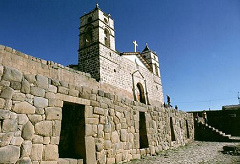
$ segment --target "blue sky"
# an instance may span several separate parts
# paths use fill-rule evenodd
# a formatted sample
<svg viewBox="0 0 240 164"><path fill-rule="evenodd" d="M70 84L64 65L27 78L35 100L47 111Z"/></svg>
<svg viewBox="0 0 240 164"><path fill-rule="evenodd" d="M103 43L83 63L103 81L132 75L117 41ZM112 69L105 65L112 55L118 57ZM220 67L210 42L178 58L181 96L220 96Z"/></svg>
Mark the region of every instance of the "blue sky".
<svg viewBox="0 0 240 164"><path fill-rule="evenodd" d="M169 94L172 100L172 104L177 105L181 110L186 111L209 109L221 109L222 105L238 104L237 94L240 90L240 0L130 0L98 0L101 9L107 13L110 13L115 22L116 45L116 49L121 52L126 51L133 51L133 46L132 41L137 39L138 45L138 50L143 51L146 42L152 50L157 52L160 62L162 80L164 95ZM97 0L0 0L0 44L8 46L30 55L44 59L53 61L65 65L77 63L78 53L79 17L93 9Z"/></svg>

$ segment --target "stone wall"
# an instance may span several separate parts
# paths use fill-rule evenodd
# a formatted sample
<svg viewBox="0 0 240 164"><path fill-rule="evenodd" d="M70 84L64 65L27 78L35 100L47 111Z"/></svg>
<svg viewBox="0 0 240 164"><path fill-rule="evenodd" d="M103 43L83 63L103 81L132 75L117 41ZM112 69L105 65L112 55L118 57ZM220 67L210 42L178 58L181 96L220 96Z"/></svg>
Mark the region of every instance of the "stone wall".
<svg viewBox="0 0 240 164"><path fill-rule="evenodd" d="M146 105L129 99L110 91L115 88L106 89L91 78L87 74L75 71L53 63L31 57L4 46L0 46L0 135L0 163L32 163L34 164L81 163L85 162L90 164L99 163L116 163L133 159L137 159L146 154L154 155L160 151L184 145L188 142L192 141L194 137L194 131L192 114L186 113L172 109L166 109L162 107ZM82 106L80 110L84 110L84 141L72 140L73 143L79 144L78 148L82 146L80 143L84 142L85 146L84 150L86 156L82 159L70 159L70 157L65 157L59 156L59 145L65 138L61 129L62 125L64 107L66 103L78 104ZM140 140L142 131L142 127L146 127L146 134L147 138L144 138L148 144L145 148L140 148ZM142 123L140 115L144 117L144 121ZM73 123L68 126L72 127Z"/></svg>

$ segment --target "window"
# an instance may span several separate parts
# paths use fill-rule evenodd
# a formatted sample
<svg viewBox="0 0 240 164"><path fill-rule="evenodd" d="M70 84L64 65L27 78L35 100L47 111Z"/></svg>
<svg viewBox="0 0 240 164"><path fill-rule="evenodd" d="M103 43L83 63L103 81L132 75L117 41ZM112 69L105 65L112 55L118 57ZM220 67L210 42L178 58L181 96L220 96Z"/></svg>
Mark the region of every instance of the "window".
<svg viewBox="0 0 240 164"><path fill-rule="evenodd" d="M108 21L105 17L104 19L104 22L107 23L108 23Z"/></svg>
<svg viewBox="0 0 240 164"><path fill-rule="evenodd" d="M106 28L104 31L104 41L105 47L106 45L109 49L110 47L110 35L108 30Z"/></svg>
<svg viewBox="0 0 240 164"><path fill-rule="evenodd" d="M88 44L92 43L93 39L93 36L92 27L87 27L85 31L84 40L84 45L88 45Z"/></svg>
<svg viewBox="0 0 240 164"><path fill-rule="evenodd" d="M90 17L87 19L88 23L92 21L92 17Z"/></svg>
<svg viewBox="0 0 240 164"><path fill-rule="evenodd" d="M145 104L146 103L144 91L143 87L141 83L137 83L137 95L136 93L137 97L137 100L140 101L140 102Z"/></svg>

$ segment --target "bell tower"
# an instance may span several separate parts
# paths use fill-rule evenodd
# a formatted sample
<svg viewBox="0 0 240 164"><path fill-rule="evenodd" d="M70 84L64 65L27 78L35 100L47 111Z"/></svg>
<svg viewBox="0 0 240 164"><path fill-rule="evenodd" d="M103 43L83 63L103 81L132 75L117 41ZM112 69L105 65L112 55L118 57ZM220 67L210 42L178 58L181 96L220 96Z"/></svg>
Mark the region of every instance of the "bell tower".
<svg viewBox="0 0 240 164"><path fill-rule="evenodd" d="M110 15L105 13L99 8L98 3L94 9L80 18L80 22L79 49L79 53L78 64L80 71L86 72L92 74L90 75L98 81L100 81L100 56L102 56L106 55L104 51L100 51L103 49L108 49L112 51L115 51L115 39L114 22Z"/></svg>
<svg viewBox="0 0 240 164"><path fill-rule="evenodd" d="M141 55L142 53L142 55L148 63L150 66L151 64L153 74L159 77L160 77L159 61L158 58L157 54L149 49L148 45L146 44L145 48L142 52Z"/></svg>

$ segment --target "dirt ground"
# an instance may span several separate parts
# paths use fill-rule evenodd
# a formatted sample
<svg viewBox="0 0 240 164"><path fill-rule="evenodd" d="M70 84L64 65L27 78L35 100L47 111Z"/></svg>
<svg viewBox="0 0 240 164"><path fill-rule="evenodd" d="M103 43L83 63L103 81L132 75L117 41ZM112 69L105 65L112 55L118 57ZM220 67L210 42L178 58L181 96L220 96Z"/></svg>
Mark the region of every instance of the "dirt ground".
<svg viewBox="0 0 240 164"><path fill-rule="evenodd" d="M216 142L206 142L194 141L194 142L183 147L181 147L177 149L164 151L159 153L157 156L146 156L139 160L134 160L130 162L125 163L128 164L236 164L240 164L240 156L235 156L228 154L223 154L221 151L223 150L223 146L228 145L239 145L240 143L236 143Z"/></svg>

